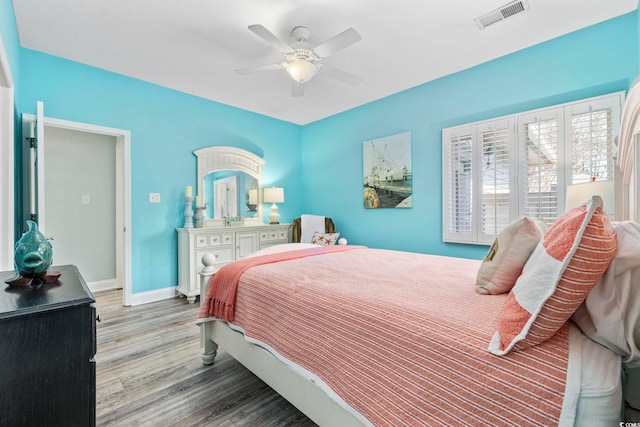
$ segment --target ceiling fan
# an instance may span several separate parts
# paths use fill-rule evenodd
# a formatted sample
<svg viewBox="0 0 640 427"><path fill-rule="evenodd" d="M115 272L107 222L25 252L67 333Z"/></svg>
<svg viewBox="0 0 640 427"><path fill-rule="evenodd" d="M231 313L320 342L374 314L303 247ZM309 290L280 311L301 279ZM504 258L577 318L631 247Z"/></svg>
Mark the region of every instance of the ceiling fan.
<svg viewBox="0 0 640 427"><path fill-rule="evenodd" d="M358 85L363 78L347 72L322 63L322 59L361 40L360 34L354 29L350 28L314 48L306 41L311 33L307 27L297 26L291 30L290 35L295 41L291 46L280 39L262 25L249 25L249 29L286 56L286 61L274 64L236 70L236 72L243 75L252 73L282 69L286 71L293 80L292 96L297 97L304 95L304 84L309 81L318 73L323 74L351 85Z"/></svg>

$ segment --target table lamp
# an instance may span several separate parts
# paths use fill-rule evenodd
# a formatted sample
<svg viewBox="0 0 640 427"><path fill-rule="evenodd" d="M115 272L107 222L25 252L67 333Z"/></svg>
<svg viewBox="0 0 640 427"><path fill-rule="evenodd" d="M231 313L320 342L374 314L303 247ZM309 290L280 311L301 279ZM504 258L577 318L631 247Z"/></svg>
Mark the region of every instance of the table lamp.
<svg viewBox="0 0 640 427"><path fill-rule="evenodd" d="M278 208L275 203L284 203L284 192L283 188L279 187L270 187L264 189L264 203L272 203L271 212L268 216L270 224L278 224L280 219L280 215L278 212Z"/></svg>
<svg viewBox="0 0 640 427"><path fill-rule="evenodd" d="M575 184L567 186L565 211L567 211L581 205L590 200L593 195L599 195L603 200L603 207L606 214L611 218L613 218L614 210L614 184L613 180L601 180Z"/></svg>

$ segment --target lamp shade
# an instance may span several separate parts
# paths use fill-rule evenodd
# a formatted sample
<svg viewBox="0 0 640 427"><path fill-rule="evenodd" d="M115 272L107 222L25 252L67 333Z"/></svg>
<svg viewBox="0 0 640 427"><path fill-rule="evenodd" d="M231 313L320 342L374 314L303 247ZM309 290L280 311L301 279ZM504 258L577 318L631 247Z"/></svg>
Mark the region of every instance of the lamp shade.
<svg viewBox="0 0 640 427"><path fill-rule="evenodd" d="M279 187L270 187L264 189L264 203L284 203L284 192L283 188Z"/></svg>
<svg viewBox="0 0 640 427"><path fill-rule="evenodd" d="M317 72L316 66L312 63L303 59L296 59L285 66L286 70L294 80L300 83L306 82L313 78Z"/></svg>
<svg viewBox="0 0 640 427"><path fill-rule="evenodd" d="M614 213L614 182L611 180L603 180L570 185L567 187L565 212L583 204L587 201L590 200L593 195L599 195L603 200L604 210L611 218Z"/></svg>

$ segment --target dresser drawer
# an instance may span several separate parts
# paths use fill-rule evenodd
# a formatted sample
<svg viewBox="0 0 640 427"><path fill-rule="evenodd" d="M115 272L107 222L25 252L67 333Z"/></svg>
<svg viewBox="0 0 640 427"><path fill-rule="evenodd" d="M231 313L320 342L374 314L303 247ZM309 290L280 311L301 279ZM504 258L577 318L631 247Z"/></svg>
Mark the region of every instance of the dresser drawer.
<svg viewBox="0 0 640 427"><path fill-rule="evenodd" d="M195 237L195 242L196 248L202 248L219 246L224 245L232 245L234 242L234 234L231 232L225 232L223 233L210 233L200 234Z"/></svg>
<svg viewBox="0 0 640 427"><path fill-rule="evenodd" d="M195 244L196 248L204 248L209 246L209 235L205 234L200 234L202 235L197 235L195 238Z"/></svg>
<svg viewBox="0 0 640 427"><path fill-rule="evenodd" d="M216 233L217 234L210 234L209 237L209 246L217 246L222 245L222 237L221 235Z"/></svg>
<svg viewBox="0 0 640 427"><path fill-rule="evenodd" d="M288 240L288 230L276 229L272 230L260 230L260 242L265 243L270 242L272 243L276 241L284 241Z"/></svg>
<svg viewBox="0 0 640 427"><path fill-rule="evenodd" d="M222 244L225 245L230 245L234 244L234 233L232 232L224 232L226 233L222 233Z"/></svg>
<svg viewBox="0 0 640 427"><path fill-rule="evenodd" d="M216 261L214 265L230 263L230 262L234 261L234 247L221 247L217 248L214 248L198 250L196 252L196 260L199 267L203 267L202 262L202 257L206 254L210 253L216 255Z"/></svg>

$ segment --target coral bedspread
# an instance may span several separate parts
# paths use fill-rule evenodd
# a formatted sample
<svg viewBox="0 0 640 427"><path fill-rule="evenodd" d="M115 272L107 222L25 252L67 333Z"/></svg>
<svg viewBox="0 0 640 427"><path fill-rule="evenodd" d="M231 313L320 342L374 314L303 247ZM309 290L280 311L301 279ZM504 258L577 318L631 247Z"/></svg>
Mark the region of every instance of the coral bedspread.
<svg viewBox="0 0 640 427"><path fill-rule="evenodd" d="M480 261L374 249L359 249L264 264L247 269L240 278L237 288L234 325L242 329L246 336L275 350L281 359L299 365L369 422L375 425L558 425L560 417L567 378L569 328L566 324L555 336L541 345L500 357L488 353L487 348L507 295L478 295L475 290L475 277ZM211 314L201 313L200 323Z"/></svg>
<svg viewBox="0 0 640 427"><path fill-rule="evenodd" d="M252 257L246 258L225 266L216 273L211 280L210 290L201 305L199 317L204 317L211 316L223 319L231 322L234 320L235 304L238 283L241 276L247 269L260 265L334 252L364 248L357 246L324 246L315 248L292 251L280 253L275 253L258 257Z"/></svg>

